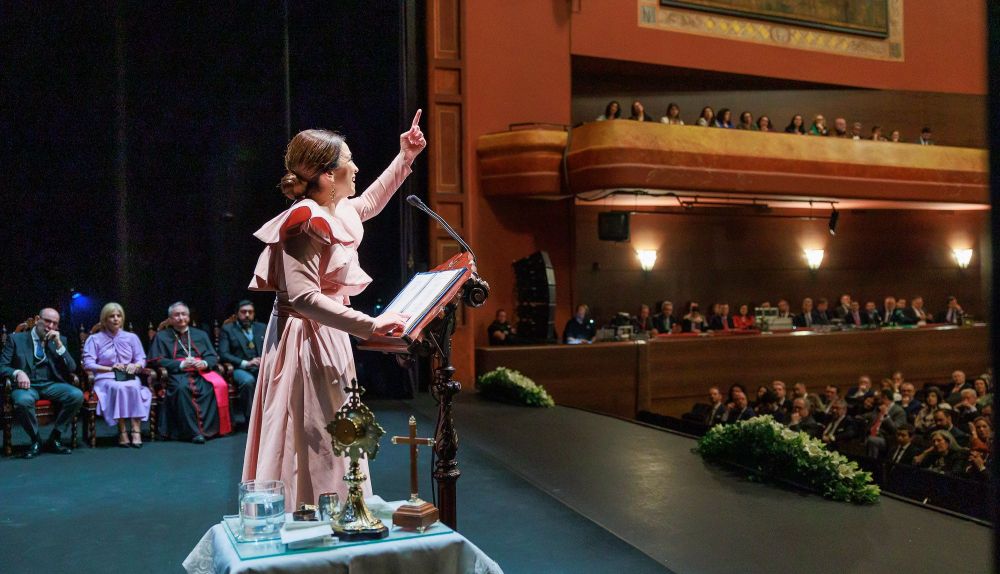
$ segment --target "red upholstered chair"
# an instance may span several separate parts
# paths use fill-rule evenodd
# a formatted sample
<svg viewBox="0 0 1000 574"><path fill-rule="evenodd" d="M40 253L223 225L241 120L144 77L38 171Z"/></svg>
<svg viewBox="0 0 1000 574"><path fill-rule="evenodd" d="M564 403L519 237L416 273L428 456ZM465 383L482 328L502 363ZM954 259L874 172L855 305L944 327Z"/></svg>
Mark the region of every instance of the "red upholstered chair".
<svg viewBox="0 0 1000 574"><path fill-rule="evenodd" d="M96 445L96 427L98 398L94 390L95 377L93 373L84 370L81 361L79 366L81 377L84 382L84 401L81 411L84 417L83 439L93 449ZM148 439L152 443L157 437L156 429L159 398L157 394L157 379L160 373L148 368L143 368L137 375L151 391L152 397L148 422L150 428ZM88 331L87 336L97 333L101 328L101 324L97 323ZM87 337L81 337L81 344L85 343ZM132 328L131 322L126 330L131 332Z"/></svg>
<svg viewBox="0 0 1000 574"><path fill-rule="evenodd" d="M2 428L3 456L11 456L13 452L12 443L12 431L14 411L12 392L16 387L14 381L9 377L3 377L0 381L0 421ZM50 400L41 399L36 402L35 406L39 427L48 424L55 419L56 411ZM23 332L33 328L38 318L37 316L24 321L15 328L15 333ZM71 430L71 448L77 448L78 443L77 436L77 426L79 415L72 419ZM75 374L71 374L69 383L81 389L80 378Z"/></svg>

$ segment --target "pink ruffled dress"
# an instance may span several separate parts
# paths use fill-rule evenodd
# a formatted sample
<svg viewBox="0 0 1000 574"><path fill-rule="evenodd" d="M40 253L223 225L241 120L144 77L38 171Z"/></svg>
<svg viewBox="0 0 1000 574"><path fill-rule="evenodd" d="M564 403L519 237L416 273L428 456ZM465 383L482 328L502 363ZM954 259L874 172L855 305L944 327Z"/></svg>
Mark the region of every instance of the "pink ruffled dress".
<svg viewBox="0 0 1000 574"><path fill-rule="evenodd" d="M262 226L254 235L266 244L249 287L253 291L276 291L275 305L267 327L248 435L242 479L280 479L286 488L286 510L290 511L300 503L316 504L319 494L336 491L344 501L348 490L343 478L347 468L346 458L335 456L326 426L347 399L344 389L356 375L349 334L366 340L373 332L375 319L349 307L349 297L361 293L372 280L359 266L357 250L363 236L362 222L378 214L411 171L401 153L362 195L338 203L335 214L306 198ZM371 496L370 479L365 486L365 496ZM368 473L367 462L362 460L362 471Z"/></svg>

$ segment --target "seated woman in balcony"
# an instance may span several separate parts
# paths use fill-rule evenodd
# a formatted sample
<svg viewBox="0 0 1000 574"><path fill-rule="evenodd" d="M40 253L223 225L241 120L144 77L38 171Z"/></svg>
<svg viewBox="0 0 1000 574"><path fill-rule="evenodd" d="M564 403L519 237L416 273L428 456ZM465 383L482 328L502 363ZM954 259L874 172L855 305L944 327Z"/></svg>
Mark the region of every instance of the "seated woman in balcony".
<svg viewBox="0 0 1000 574"><path fill-rule="evenodd" d="M707 322L704 316L700 312L698 302L692 302L688 304L688 311L682 318L681 324L682 326L682 332L688 333L691 332L701 332L707 330Z"/></svg>
<svg viewBox="0 0 1000 574"><path fill-rule="evenodd" d="M893 130L890 136L889 141L894 142L900 142L901 140L901 132L898 130Z"/></svg>
<svg viewBox="0 0 1000 574"><path fill-rule="evenodd" d="M135 374L145 366L146 358L141 342L135 334L124 331L124 310L118 303L110 302L103 307L100 316L101 330L87 338L83 350L83 364L85 369L95 374L94 390L98 399L97 414L102 415L109 426L117 426L119 433L119 447L141 448L140 421L149 419L151 392ZM127 423L131 424L131 446L129 439Z"/></svg>
<svg viewBox="0 0 1000 574"><path fill-rule="evenodd" d="M805 135L804 121L802 115L797 114L792 117L790 122L785 129L785 133L789 133L797 135Z"/></svg>
<svg viewBox="0 0 1000 574"><path fill-rule="evenodd" d="M715 122L715 114L713 109L709 106L705 106L702 111L696 123L698 126L707 127L713 127Z"/></svg>
<svg viewBox="0 0 1000 574"><path fill-rule="evenodd" d="M732 319L735 329L742 330L746 330L753 329L755 320L754 316L750 312L749 305L745 304L739 305L738 313L732 316Z"/></svg>
<svg viewBox="0 0 1000 574"><path fill-rule="evenodd" d="M942 409L952 410L951 405L946 402L942 401L942 392L937 386L928 388L925 392L925 398L923 407L918 412L915 418L914 424L918 432L923 433L930 431L935 427L934 413Z"/></svg>
<svg viewBox="0 0 1000 574"><path fill-rule="evenodd" d="M762 115L758 117L756 124L757 131L764 132L769 132L773 131L769 117L765 115Z"/></svg>
<svg viewBox="0 0 1000 574"><path fill-rule="evenodd" d="M721 128L729 129L733 128L732 119L732 115L731 111L727 108L722 108L719 112L716 117L714 126Z"/></svg>
<svg viewBox="0 0 1000 574"><path fill-rule="evenodd" d="M967 457L967 451L959 446L952 434L943 430L935 430L931 435L931 446L921 453L914 457L914 463L919 466L938 473L954 475L960 475L964 473Z"/></svg>
<svg viewBox="0 0 1000 574"><path fill-rule="evenodd" d="M661 118L661 123L672 125L685 125L683 121L680 118L680 109L677 103L669 103L666 111L666 115Z"/></svg>
<svg viewBox="0 0 1000 574"><path fill-rule="evenodd" d="M630 120L644 122L654 122L653 117L645 113L643 104L638 100L634 100L631 107L631 113Z"/></svg>
<svg viewBox="0 0 1000 574"><path fill-rule="evenodd" d="M877 125L872 127L870 139L873 141L887 141L885 137L882 134L882 128Z"/></svg>
<svg viewBox="0 0 1000 574"><path fill-rule="evenodd" d="M604 113L596 118L596 121L603 121L611 119L620 119L621 115L621 111L619 102L615 100L608 102Z"/></svg>
<svg viewBox="0 0 1000 574"><path fill-rule="evenodd" d="M829 130L826 125L824 116L818 113L814 118L814 120L809 130L809 135L827 136L829 134Z"/></svg>
<svg viewBox="0 0 1000 574"><path fill-rule="evenodd" d="M739 116L740 120L736 127L736 129L756 131L757 127L754 123L752 114L748 111L744 111Z"/></svg>

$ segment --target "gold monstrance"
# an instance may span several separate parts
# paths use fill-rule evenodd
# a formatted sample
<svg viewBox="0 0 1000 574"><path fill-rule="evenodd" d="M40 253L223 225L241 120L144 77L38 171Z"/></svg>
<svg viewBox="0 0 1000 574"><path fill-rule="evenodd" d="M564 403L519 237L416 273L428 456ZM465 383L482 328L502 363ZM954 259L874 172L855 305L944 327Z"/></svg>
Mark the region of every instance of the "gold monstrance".
<svg viewBox="0 0 1000 574"><path fill-rule="evenodd" d="M367 478L360 470L359 460L366 455L369 460L374 460L379 448L379 441L385 431L375 420L373 413L360 400L360 396L364 391L358 384L356 379L352 379L351 385L345 389L349 394L348 402L337 412L333 420L327 426L327 431L331 434L334 453L339 456L348 456L350 460L349 470L343 478L350 485L347 499L340 513L333 522L332 527L338 537L345 540L372 539L385 538L388 534L388 529L381 520L373 516L364 501L362 485Z"/></svg>

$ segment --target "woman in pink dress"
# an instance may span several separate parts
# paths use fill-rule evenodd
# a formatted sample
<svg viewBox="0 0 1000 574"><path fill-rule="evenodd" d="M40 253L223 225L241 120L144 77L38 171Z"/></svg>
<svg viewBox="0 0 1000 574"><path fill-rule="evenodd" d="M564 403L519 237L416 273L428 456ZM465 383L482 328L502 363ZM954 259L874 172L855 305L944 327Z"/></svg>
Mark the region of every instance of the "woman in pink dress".
<svg viewBox="0 0 1000 574"><path fill-rule="evenodd" d="M351 151L341 135L325 130L306 130L296 135L288 145L285 158L286 175L281 179L281 191L294 202L291 207L261 227L254 235L267 245L258 261L249 289L276 292L274 309L267 328L248 434L242 480L277 479L285 482L287 511L302 503L315 504L320 493L337 492L344 501L348 490L342 478L346 472L345 459L335 456L326 426L347 399L344 389L356 375L349 334L364 339L374 334L385 334L402 327L406 317L393 313L374 318L349 307L349 297L361 293L372 280L359 266L357 250L363 235L362 223L378 214L411 171L410 165L427 144L418 124L421 113L419 109L409 130L400 136L400 153L363 194L354 198L357 169ZM364 487L366 497L371 495L370 480ZM367 465L363 460L362 471L367 475Z"/></svg>
<svg viewBox="0 0 1000 574"><path fill-rule="evenodd" d="M142 448L140 421L148 419L151 405L151 392L135 374L145 366L146 357L139 339L135 334L124 331L124 310L118 303L110 302L103 307L100 316L101 330L87 338L83 350L83 364L85 369L95 374L94 389L98 399L97 414L102 415L109 426L117 426L119 433L119 447Z"/></svg>

